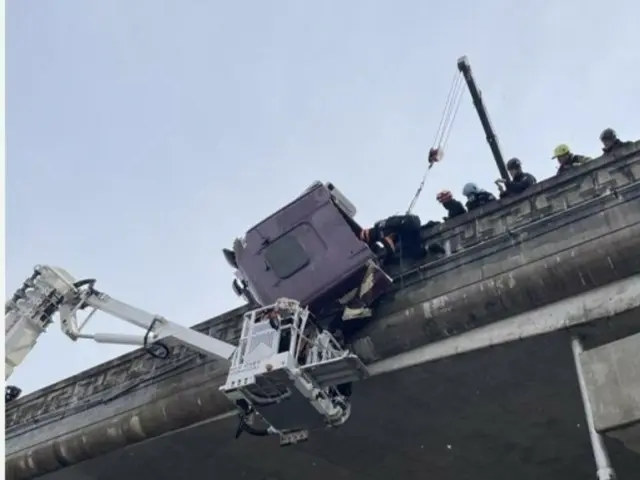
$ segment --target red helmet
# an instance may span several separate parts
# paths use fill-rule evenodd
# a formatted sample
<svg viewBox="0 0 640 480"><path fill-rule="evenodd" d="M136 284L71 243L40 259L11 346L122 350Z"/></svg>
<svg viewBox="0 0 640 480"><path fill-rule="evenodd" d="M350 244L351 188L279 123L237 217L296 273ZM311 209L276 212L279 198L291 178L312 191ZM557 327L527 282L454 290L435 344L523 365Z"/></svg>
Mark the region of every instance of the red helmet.
<svg viewBox="0 0 640 480"><path fill-rule="evenodd" d="M437 194L436 198L438 202L442 203L450 201L454 198L451 192L447 190L444 190Z"/></svg>

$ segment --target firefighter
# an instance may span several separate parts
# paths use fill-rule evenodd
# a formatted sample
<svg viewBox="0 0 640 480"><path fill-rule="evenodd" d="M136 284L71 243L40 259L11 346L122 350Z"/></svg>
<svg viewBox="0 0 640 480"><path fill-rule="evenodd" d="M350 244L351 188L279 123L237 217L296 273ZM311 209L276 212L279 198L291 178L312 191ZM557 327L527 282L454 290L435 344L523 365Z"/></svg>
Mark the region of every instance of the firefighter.
<svg viewBox="0 0 640 480"><path fill-rule="evenodd" d="M559 144L554 150L553 158L557 160L559 164L557 172L557 175L587 163L590 159L590 157L573 154L567 144Z"/></svg>
<svg viewBox="0 0 640 480"><path fill-rule="evenodd" d="M394 257L399 251L400 246L404 255L412 257L417 256L423 256L424 252L420 236L420 230L421 222L419 216L408 214L410 215L395 215L379 221L375 223L371 229L364 229L361 233L361 240L373 247L377 243L383 244L385 256L388 258Z"/></svg>
<svg viewBox="0 0 640 480"><path fill-rule="evenodd" d="M517 195L523 192L537 182L536 178L531 174L523 172L521 161L517 158L514 157L509 160L506 165L508 171L511 176L511 180L497 179L495 183L500 191L500 198Z"/></svg>
<svg viewBox="0 0 640 480"><path fill-rule="evenodd" d="M633 143L629 141L622 141L618 138L617 134L614 129L609 128L605 128L600 135L600 139L603 145L602 150L604 154L610 154L616 151Z"/></svg>
<svg viewBox="0 0 640 480"><path fill-rule="evenodd" d="M472 183L467 183L463 189L463 195L467 198L466 207L469 212L473 210L483 206L496 200L495 196L491 193L483 189L480 189L476 184Z"/></svg>
<svg viewBox="0 0 640 480"><path fill-rule="evenodd" d="M439 244L432 244L425 248L421 235L421 223L420 219L417 215L409 214L404 215L394 215L375 223L371 229L362 229L360 236L361 240L368 244L371 248L385 258L390 259L398 255L414 259L421 259L428 253L444 253L444 249ZM378 243L382 244L383 250L381 251L375 247Z"/></svg>
<svg viewBox="0 0 640 480"><path fill-rule="evenodd" d="M8 403L16 399L21 395L22 391L21 389L15 386L6 386L5 389L5 403Z"/></svg>
<svg viewBox="0 0 640 480"><path fill-rule="evenodd" d="M462 203L454 198L451 192L447 190L444 190L437 194L436 199L443 207L447 210L448 214L444 219L445 221L456 217L465 214L466 210Z"/></svg>

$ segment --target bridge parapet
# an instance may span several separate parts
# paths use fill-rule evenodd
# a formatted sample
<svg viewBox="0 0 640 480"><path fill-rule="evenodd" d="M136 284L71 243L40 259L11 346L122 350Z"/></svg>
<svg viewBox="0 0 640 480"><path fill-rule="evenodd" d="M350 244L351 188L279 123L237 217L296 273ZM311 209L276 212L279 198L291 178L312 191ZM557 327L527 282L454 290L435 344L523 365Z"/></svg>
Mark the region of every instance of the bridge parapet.
<svg viewBox="0 0 640 480"><path fill-rule="evenodd" d="M424 236L435 241L449 241L452 251L468 248L501 235L507 234L533 222L540 221L586 203L612 191L616 191L640 181L640 140L612 155L606 155L593 160L583 167L543 180L522 194L514 197L504 199L448 221L424 232Z"/></svg>

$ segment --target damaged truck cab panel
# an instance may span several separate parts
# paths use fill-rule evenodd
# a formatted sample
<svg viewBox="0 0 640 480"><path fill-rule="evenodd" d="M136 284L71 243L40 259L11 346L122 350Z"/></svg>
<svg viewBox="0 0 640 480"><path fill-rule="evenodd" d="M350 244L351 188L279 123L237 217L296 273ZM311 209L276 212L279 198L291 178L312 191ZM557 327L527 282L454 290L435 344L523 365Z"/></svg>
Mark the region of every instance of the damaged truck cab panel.
<svg viewBox="0 0 640 480"><path fill-rule="evenodd" d="M367 245L359 239L361 228L354 220L355 208L331 183L315 182L299 197L250 229L242 240L236 240L232 254L225 252L228 261L237 269L234 291L261 305L268 305L283 297L293 299L311 307L332 303L359 285L366 269L377 262L377 257Z"/></svg>

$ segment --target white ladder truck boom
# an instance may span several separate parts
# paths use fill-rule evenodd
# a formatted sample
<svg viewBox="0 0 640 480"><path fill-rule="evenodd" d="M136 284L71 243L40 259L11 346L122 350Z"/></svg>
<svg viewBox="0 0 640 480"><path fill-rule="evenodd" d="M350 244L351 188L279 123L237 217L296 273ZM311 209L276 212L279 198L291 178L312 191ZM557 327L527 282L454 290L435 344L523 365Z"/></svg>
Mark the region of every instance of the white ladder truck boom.
<svg viewBox="0 0 640 480"><path fill-rule="evenodd" d="M278 435L282 446L306 440L310 430L341 425L350 417L350 383L368 377L367 369L356 355L343 348L328 331L318 328L307 309L294 300L281 299L272 305L258 308L245 314L239 343L237 347L117 300L95 289L95 279L77 280L63 269L47 266L36 266L33 275L26 280L5 306L5 363L7 379L35 346L38 339L58 314L62 332L72 340L89 339L102 343L142 346L152 356L162 359L170 357L170 349L163 341L179 342L199 352L230 363L226 384L219 388L239 409L240 423L237 436L243 431L255 435ZM82 333L88 322L97 310L145 330L139 335L112 333ZM6 401L16 399L21 392L18 388L7 386Z"/></svg>

